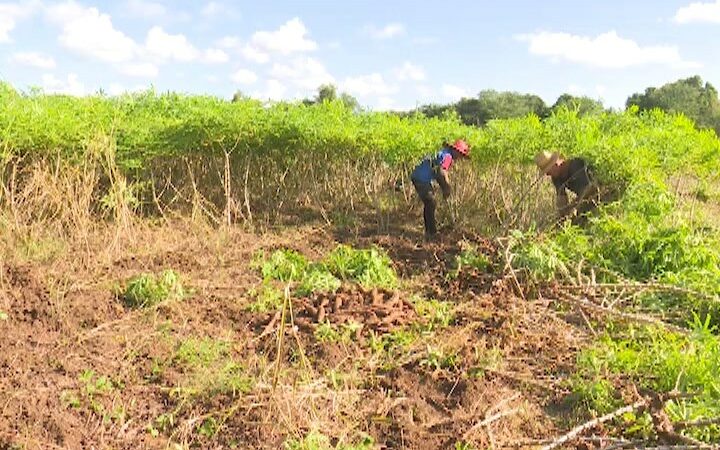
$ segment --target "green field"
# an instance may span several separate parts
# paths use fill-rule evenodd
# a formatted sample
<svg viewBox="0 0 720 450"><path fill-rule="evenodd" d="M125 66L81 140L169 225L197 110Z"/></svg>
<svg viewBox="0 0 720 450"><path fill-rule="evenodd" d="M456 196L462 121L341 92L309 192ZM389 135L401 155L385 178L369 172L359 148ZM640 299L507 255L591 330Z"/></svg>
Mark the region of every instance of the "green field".
<svg viewBox="0 0 720 450"><path fill-rule="evenodd" d="M0 341L0 448L285 448L290 449L479 448L603 445L701 445L720 442L720 143L713 130L698 130L690 119L656 110L585 114L563 107L544 119L534 116L490 121L483 127L465 126L453 112L437 117L354 111L341 102L268 104L148 91L119 97L95 96L81 98L18 92L0 83L0 333L8 337ZM553 221L553 189L549 180L539 179L533 155L548 148L588 160L609 200L583 227ZM452 167L453 198L438 207L442 243L422 243L422 210L407 176L415 163L446 140L467 139L472 149L470 161ZM595 417L619 411L600 425L560 438Z"/></svg>

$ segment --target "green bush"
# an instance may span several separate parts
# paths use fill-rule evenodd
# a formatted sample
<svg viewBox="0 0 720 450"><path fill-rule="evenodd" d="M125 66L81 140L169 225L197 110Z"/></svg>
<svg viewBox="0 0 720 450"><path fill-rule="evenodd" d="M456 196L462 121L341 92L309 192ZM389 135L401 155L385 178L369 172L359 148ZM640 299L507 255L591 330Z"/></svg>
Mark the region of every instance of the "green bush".
<svg viewBox="0 0 720 450"><path fill-rule="evenodd" d="M123 300L128 306L136 308L153 306L168 299L180 299L185 296L185 292L178 274L172 270L165 270L158 275L152 274L143 274L130 278L126 283L126 287L122 295Z"/></svg>
<svg viewBox="0 0 720 450"><path fill-rule="evenodd" d="M674 422L720 417L720 384L717 379L720 372L720 338L714 334L715 330L710 324L709 317L702 321L696 318L692 326L692 334L682 335L654 328L631 329L628 336L622 337L605 336L597 343L578 355L578 376L574 385L576 395L582 398L588 408L606 411L614 405L607 377L615 374L630 378L641 387L658 392L668 392L677 388L681 393L693 394L687 397L671 401L666 408ZM720 442L720 426L714 425L688 431L695 437L709 441Z"/></svg>
<svg viewBox="0 0 720 450"><path fill-rule="evenodd" d="M301 280L296 289L296 293L300 295L308 295L317 292L329 292L333 293L339 289L341 285L341 281L337 278L322 264L311 264L308 268Z"/></svg>
<svg viewBox="0 0 720 450"><path fill-rule="evenodd" d="M398 282L397 275L392 267L390 258L381 250L375 247L367 249L355 249L347 245L340 244L324 258L323 262L331 273L342 280L358 282L362 286L366 288L376 287L389 288L396 287Z"/></svg>
<svg viewBox="0 0 720 450"><path fill-rule="evenodd" d="M255 266L260 268L261 274L265 280L278 280L283 282L296 281L300 280L304 276L308 261L304 256L296 251L285 249L280 249L273 252L268 259L263 252L255 256Z"/></svg>

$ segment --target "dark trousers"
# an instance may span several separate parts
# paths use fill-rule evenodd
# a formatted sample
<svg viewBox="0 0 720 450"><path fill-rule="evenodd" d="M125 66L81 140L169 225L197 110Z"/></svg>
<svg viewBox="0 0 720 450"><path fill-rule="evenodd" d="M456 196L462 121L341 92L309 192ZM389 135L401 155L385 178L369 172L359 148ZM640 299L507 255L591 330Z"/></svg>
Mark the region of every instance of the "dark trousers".
<svg viewBox="0 0 720 450"><path fill-rule="evenodd" d="M434 197L432 183L425 183L414 180L412 180L414 186L424 206L423 216L424 220L425 233L429 235L433 235L437 233L436 222L435 217L436 201Z"/></svg>

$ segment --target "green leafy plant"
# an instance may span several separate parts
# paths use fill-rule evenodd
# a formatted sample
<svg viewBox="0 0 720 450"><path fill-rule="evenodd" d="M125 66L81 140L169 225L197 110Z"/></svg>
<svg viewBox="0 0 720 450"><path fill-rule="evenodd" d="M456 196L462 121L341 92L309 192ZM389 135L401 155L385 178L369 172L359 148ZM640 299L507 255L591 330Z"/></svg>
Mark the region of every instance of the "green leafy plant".
<svg viewBox="0 0 720 450"><path fill-rule="evenodd" d="M427 347L427 354L424 358L420 360L420 365L428 368L432 370L445 370L443 369L453 370L457 368L460 362L460 356L455 352L447 352L439 348Z"/></svg>
<svg viewBox="0 0 720 450"><path fill-rule="evenodd" d="M488 256L478 251L476 246L466 241L461 241L459 244L461 248L461 252L455 258L454 268L447 274L449 278L454 279L458 277L461 272L469 270L483 272L487 271L491 266L491 261Z"/></svg>
<svg viewBox="0 0 720 450"><path fill-rule="evenodd" d="M301 439L291 438L285 441L284 446L285 450L370 450L374 448L374 442L372 438L367 435L354 444L344 444L340 443L335 446L331 445L330 440L327 436L317 431L311 431Z"/></svg>
<svg viewBox="0 0 720 450"><path fill-rule="evenodd" d="M373 287L392 288L398 285L397 275L392 267L390 258L381 250L377 248L363 249L355 249L347 245L340 244L323 259L325 265L332 274L343 280L355 281L364 287L369 288Z"/></svg>
<svg viewBox="0 0 720 450"><path fill-rule="evenodd" d="M126 304L131 307L148 307L156 305L161 302L172 299L182 299L185 295L185 291L182 285L179 275L173 270L165 270L158 275L150 274L144 274L133 277L128 280L124 291L122 297Z"/></svg>
<svg viewBox="0 0 720 450"><path fill-rule="evenodd" d="M454 322L455 316L452 305L448 302L444 301L439 301L435 299L425 299L421 297L415 296L411 300L418 315L424 319L426 323L421 328L425 331L431 331L448 327Z"/></svg>
<svg viewBox="0 0 720 450"><path fill-rule="evenodd" d="M332 325L329 321L325 321L327 322L320 323L314 331L314 335L316 339L322 342L333 343L340 341L341 336L336 327Z"/></svg>
<svg viewBox="0 0 720 450"><path fill-rule="evenodd" d="M283 292L265 280L262 284L256 288L251 289L248 293L249 296L254 299L246 308L248 311L256 313L265 313L275 311L282 307L285 298Z"/></svg>
<svg viewBox="0 0 720 450"><path fill-rule="evenodd" d="M302 278L296 289L296 293L300 295L308 295L317 292L334 292L341 287L341 281L326 269L325 266L320 264L311 264Z"/></svg>
<svg viewBox="0 0 720 450"><path fill-rule="evenodd" d="M668 392L675 389L685 393L693 393L691 397L670 401L666 409L672 420L680 421L720 417L720 385L717 380L717 375L720 371L720 338L713 334L715 330L707 317L704 321L697 318L692 325L693 332L688 335L681 335L654 328L631 329L629 336L624 338L607 335L596 344L580 353L578 357L579 372L573 384L575 391L586 407L605 412L612 408L615 394L606 378L606 374L621 374L634 380L639 386L659 392ZM692 436L709 441L720 441L720 429L711 427L687 430Z"/></svg>
<svg viewBox="0 0 720 450"><path fill-rule="evenodd" d="M122 387L121 384L114 382L108 377L103 375L98 375L93 369L87 369L78 376L79 389L75 390L65 390L61 392L60 397L61 402L67 407L76 408L87 408L94 414L105 422L116 421L124 421L126 417L126 412L122 403L112 402L112 407L109 407L110 401L110 397L116 397L118 390Z"/></svg>
<svg viewBox="0 0 720 450"><path fill-rule="evenodd" d="M281 249L273 251L267 259L264 252L257 254L254 261L254 266L259 268L262 275L265 280L278 280L284 282L300 280L304 275L308 262L304 256L296 251L287 249Z"/></svg>

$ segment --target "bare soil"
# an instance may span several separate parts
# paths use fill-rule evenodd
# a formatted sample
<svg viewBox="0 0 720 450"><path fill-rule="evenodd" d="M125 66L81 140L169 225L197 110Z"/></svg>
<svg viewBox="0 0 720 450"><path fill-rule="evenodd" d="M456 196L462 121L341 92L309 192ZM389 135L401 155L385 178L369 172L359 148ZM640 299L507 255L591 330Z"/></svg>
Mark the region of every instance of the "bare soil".
<svg viewBox="0 0 720 450"><path fill-rule="evenodd" d="M353 442L370 435L377 448L431 449L452 448L460 441L480 448L522 445L558 434L569 412L562 405L564 380L573 371L575 356L588 337L572 315L555 310L549 303L519 299L500 271L463 273L455 280L446 277L463 238L471 240L490 256L496 251L491 240L446 233L443 242L426 244L415 234L358 235L341 237L322 228L304 227L264 234L234 229L218 231L182 222L158 226L139 225L122 233L110 230L90 237L81 245L70 243L59 257L43 262L11 255L0 260L0 310L9 316L0 325L0 449L281 448L288 439L299 439L313 429L330 437L332 444ZM334 294L317 294L292 300L293 315L279 343L280 314L256 314L248 311L249 291L262 280L248 264L258 249L293 248L312 258L319 258L340 240L359 246L378 245L388 252L405 287L399 290L365 290L349 284ZM210 339L227 344L222 357L238 363L251 385L248 389L190 392L214 373L197 372L178 362L177 350L190 339ZM171 268L181 274L191 293L185 298L145 310L127 309L114 293L116 283L143 272L156 272ZM384 353L372 348L371 339L425 324L409 300L413 293L451 302L456 316L450 327L423 331L419 340ZM350 339L324 343L315 336L319 324L360 324ZM456 358L452 364L432 364L428 348Z"/></svg>

